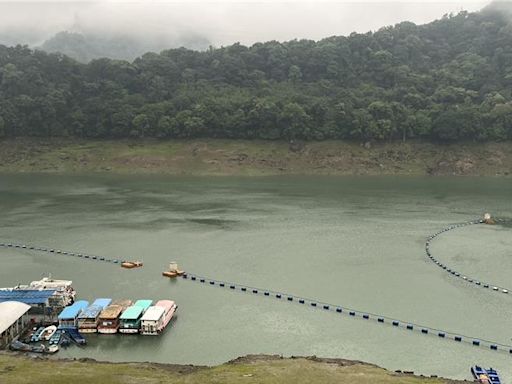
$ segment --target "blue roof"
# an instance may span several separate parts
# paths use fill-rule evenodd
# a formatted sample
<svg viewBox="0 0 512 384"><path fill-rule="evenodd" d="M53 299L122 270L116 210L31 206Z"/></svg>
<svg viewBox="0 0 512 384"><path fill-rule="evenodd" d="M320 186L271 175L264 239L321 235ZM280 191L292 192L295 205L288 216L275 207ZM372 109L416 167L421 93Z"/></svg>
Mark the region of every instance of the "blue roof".
<svg viewBox="0 0 512 384"><path fill-rule="evenodd" d="M53 296L55 292L54 290L0 290L0 302L9 301L15 301L20 302L31 305L38 304L44 304L48 302L49 297Z"/></svg>
<svg viewBox="0 0 512 384"><path fill-rule="evenodd" d="M85 308L90 304L86 301L82 300L80 300L67 307L59 314L58 318L59 320L64 319L73 319L77 317L81 312Z"/></svg>
<svg viewBox="0 0 512 384"><path fill-rule="evenodd" d="M108 298L99 298L101 299L96 299L90 306L86 308L80 313L78 317L81 319L93 319L97 317L99 317L98 316L102 310L110 304L112 300Z"/></svg>
<svg viewBox="0 0 512 384"><path fill-rule="evenodd" d="M93 306L98 306L102 308L103 309L107 307L112 301L112 299L108 298L98 298L90 305Z"/></svg>

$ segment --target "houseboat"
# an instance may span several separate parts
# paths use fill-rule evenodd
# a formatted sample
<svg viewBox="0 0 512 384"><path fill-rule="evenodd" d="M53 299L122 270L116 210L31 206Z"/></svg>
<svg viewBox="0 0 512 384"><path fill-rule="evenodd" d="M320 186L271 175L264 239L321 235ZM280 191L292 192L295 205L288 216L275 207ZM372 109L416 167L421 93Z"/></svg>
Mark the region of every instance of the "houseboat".
<svg viewBox="0 0 512 384"><path fill-rule="evenodd" d="M59 327L60 329L67 328L77 328L77 319L81 312L87 308L89 304L88 301L80 300L75 302L70 306L66 307L58 316Z"/></svg>
<svg viewBox="0 0 512 384"><path fill-rule="evenodd" d="M74 302L76 292L72 285L72 281L68 280L60 280L54 279L50 277L45 277L40 280L36 281L32 281L29 286L34 289L49 290L55 290L56 294L50 298L50 306L56 306L54 307L62 306L62 307L70 305Z"/></svg>
<svg viewBox="0 0 512 384"><path fill-rule="evenodd" d="M146 310L151 306L153 300L137 300L134 305L129 307L124 311L120 317L119 326L119 332L122 333L133 333L131 334L139 333L141 318Z"/></svg>
<svg viewBox="0 0 512 384"><path fill-rule="evenodd" d="M49 299L49 306L54 307L64 307L72 304L75 298L76 292L72 286L72 281L68 280L59 280L49 277L45 277L40 280L34 281L27 285L20 284L10 289L14 290L50 290L55 292Z"/></svg>
<svg viewBox="0 0 512 384"><path fill-rule="evenodd" d="M98 325L100 313L113 301L109 298L101 298L97 299L79 315L77 323L79 332L84 333L96 333Z"/></svg>
<svg viewBox="0 0 512 384"><path fill-rule="evenodd" d="M119 300L114 302L102 311L99 316L99 321L97 329L98 333L107 334L112 334L117 333L120 325L120 317L123 312L132 304L132 300Z"/></svg>
<svg viewBox="0 0 512 384"><path fill-rule="evenodd" d="M157 335L161 333L166 327L172 318L177 308L177 306L174 301L168 300L160 300L153 306L149 308L141 318L141 329L140 333L144 335Z"/></svg>

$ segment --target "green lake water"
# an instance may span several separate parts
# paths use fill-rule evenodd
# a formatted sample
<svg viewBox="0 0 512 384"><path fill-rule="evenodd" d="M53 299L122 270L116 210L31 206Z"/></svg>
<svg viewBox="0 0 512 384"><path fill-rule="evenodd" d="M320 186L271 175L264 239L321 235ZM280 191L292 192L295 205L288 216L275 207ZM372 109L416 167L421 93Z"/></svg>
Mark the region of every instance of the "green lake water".
<svg viewBox="0 0 512 384"><path fill-rule="evenodd" d="M177 260L182 268L192 273L303 296L512 345L512 295L496 294L454 278L433 265L424 255L424 238L447 225L479 217L485 212L512 219L512 179L483 178L304 177L200 178L129 176L0 175L0 240L24 243L144 262L143 269L123 270L119 266L29 251L1 248L0 287L29 282L50 272L54 278L72 279L80 299L92 300L96 297L174 299L179 305L177 318L161 337L118 335L89 336L87 348L72 347L58 353L58 357L86 357L114 361L149 361L185 364L218 364L245 354L313 355L363 360L391 369L412 370L419 373L469 379L469 367L476 363L498 369L506 380L512 380L512 356L345 316L274 299L234 292L179 279L171 281L161 276L169 261ZM437 258L463 273L512 288L512 227L482 226L465 227L442 235L433 242L432 249Z"/></svg>

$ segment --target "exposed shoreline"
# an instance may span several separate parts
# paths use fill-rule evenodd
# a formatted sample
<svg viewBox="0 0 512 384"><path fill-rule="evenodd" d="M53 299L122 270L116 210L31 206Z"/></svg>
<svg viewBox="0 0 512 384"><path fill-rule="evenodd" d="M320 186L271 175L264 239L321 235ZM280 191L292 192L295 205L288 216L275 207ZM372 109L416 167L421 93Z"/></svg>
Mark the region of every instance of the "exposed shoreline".
<svg viewBox="0 0 512 384"><path fill-rule="evenodd" d="M352 360L309 357L294 357L286 358L276 355L252 355L244 356L220 365L211 367L203 366L149 363L120 363L102 362L91 359L76 359L33 358L17 353L0 352L0 381L5 384L31 383L32 376L27 372L37 372L37 382L41 384L50 383L64 383L72 380L76 383L126 383L130 382L159 383L163 382L184 383L236 383L244 380L260 383L295 383L299 382L318 383L334 383L347 384L357 382L363 384L412 384L421 383L442 384L456 384L464 381L418 376L408 373L391 372L372 364Z"/></svg>
<svg viewBox="0 0 512 384"><path fill-rule="evenodd" d="M444 145L422 142L362 144L342 141L334 141L299 143L291 143L280 141L256 141L208 139L161 141L155 140L97 140L20 138L16 139L0 140L0 173L69 173L73 174L94 173L191 175L205 176L228 175L238 176L293 175L399 175L422 176L427 175L454 176L512 176L512 142L492 143L461 143Z"/></svg>

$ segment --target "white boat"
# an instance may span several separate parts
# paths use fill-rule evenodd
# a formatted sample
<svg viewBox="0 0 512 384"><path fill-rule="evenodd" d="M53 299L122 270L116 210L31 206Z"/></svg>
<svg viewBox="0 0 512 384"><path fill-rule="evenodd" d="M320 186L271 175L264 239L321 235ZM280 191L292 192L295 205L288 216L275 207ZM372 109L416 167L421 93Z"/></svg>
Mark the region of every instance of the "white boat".
<svg viewBox="0 0 512 384"><path fill-rule="evenodd" d="M161 333L167 326L174 315L177 308L177 306L174 301L168 300L160 300L153 306L148 308L148 309L144 314L141 319L141 328L140 333L143 335L157 335Z"/></svg>
<svg viewBox="0 0 512 384"><path fill-rule="evenodd" d="M29 284L20 284L11 288L0 288L0 290L14 291L15 290L50 290L55 292L49 299L49 305L53 307L65 307L72 304L74 301L76 293L72 285L72 281L68 280L59 280L49 277L45 277L40 280L33 281Z"/></svg>
<svg viewBox="0 0 512 384"><path fill-rule="evenodd" d="M48 341L53 335L56 332L57 328L55 325L52 325L45 328L40 339Z"/></svg>

